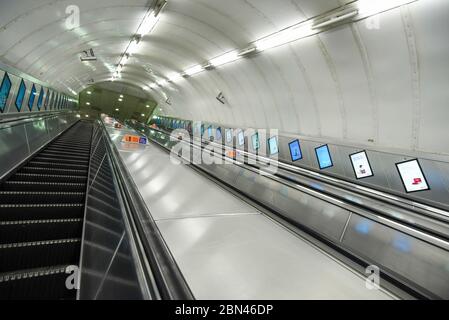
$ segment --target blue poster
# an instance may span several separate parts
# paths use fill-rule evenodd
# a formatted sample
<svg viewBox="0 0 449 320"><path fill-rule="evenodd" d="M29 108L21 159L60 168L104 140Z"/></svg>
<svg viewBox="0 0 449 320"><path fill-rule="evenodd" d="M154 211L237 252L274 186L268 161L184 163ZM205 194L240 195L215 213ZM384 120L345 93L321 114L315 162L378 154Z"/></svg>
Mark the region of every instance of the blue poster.
<svg viewBox="0 0 449 320"><path fill-rule="evenodd" d="M303 158L299 140L296 140L289 143L289 146L291 158L293 162L297 161Z"/></svg>

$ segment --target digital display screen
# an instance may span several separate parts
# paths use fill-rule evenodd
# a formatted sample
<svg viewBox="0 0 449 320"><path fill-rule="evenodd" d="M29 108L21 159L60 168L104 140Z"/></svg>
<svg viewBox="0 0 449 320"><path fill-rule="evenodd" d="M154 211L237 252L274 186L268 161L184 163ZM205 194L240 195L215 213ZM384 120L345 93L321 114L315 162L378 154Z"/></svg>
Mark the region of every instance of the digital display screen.
<svg viewBox="0 0 449 320"><path fill-rule="evenodd" d="M318 162L320 169L324 169L332 167L333 165L332 159L329 150L328 145L324 145L315 149L316 154Z"/></svg>
<svg viewBox="0 0 449 320"><path fill-rule="evenodd" d="M232 129L226 129L226 142L228 143L232 143L232 139L233 137L232 133Z"/></svg>
<svg viewBox="0 0 449 320"><path fill-rule="evenodd" d="M43 88L41 88L39 97L37 105L38 110L40 111L40 110L42 106L44 94L44 92Z"/></svg>
<svg viewBox="0 0 449 320"><path fill-rule="evenodd" d="M270 155L274 155L279 153L278 142L277 137L271 137L268 141L268 143Z"/></svg>
<svg viewBox="0 0 449 320"><path fill-rule="evenodd" d="M396 164L398 170L404 186L407 193L422 191L430 190L429 186L419 163L417 159L411 160L399 163Z"/></svg>
<svg viewBox="0 0 449 320"><path fill-rule="evenodd" d="M212 126L209 126L208 129L208 136L209 138L213 137Z"/></svg>
<svg viewBox="0 0 449 320"><path fill-rule="evenodd" d="M50 98L50 103L49 105L50 109L54 109L54 102L55 94L52 90Z"/></svg>
<svg viewBox="0 0 449 320"><path fill-rule="evenodd" d="M10 93L10 91L12 84L10 79L7 73L4 74L4 75L0 89L0 111L3 112L6 106L6 103Z"/></svg>
<svg viewBox="0 0 449 320"><path fill-rule="evenodd" d="M253 150L258 150L260 148L260 144L259 135L257 132L256 134L252 135L251 139L252 143Z"/></svg>
<svg viewBox="0 0 449 320"><path fill-rule="evenodd" d="M351 163L357 179L360 179L370 177L374 175L366 153L367 152L363 151L350 155Z"/></svg>
<svg viewBox="0 0 449 320"><path fill-rule="evenodd" d="M245 141L244 136L244 132L242 131L241 130L238 134L238 142L239 146L243 146Z"/></svg>
<svg viewBox="0 0 449 320"><path fill-rule="evenodd" d="M303 158L303 157L299 140L296 140L289 143L289 147L291 158L293 162L297 161Z"/></svg>
<svg viewBox="0 0 449 320"><path fill-rule="evenodd" d="M57 109L57 104L59 96L59 94L57 93L54 94L53 108L56 109Z"/></svg>
<svg viewBox="0 0 449 320"><path fill-rule="evenodd" d="M222 140L222 130L221 128L217 128L216 131L216 140Z"/></svg>
<svg viewBox="0 0 449 320"><path fill-rule="evenodd" d="M18 111L20 112L22 107L23 101L26 91L26 86L23 80L22 78L18 93L16 99L15 104Z"/></svg>

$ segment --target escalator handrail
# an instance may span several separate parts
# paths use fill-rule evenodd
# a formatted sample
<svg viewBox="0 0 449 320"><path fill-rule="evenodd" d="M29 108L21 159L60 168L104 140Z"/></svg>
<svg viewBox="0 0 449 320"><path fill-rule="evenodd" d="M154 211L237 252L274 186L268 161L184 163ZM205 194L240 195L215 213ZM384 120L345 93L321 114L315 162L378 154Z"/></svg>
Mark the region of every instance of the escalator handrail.
<svg viewBox="0 0 449 320"><path fill-rule="evenodd" d="M432 244L445 250L449 250L449 244L447 235L443 236L437 232L432 232L430 225L427 229L423 229L422 227L394 219L391 215L385 212L375 212L367 208L363 208L356 210L357 205L349 211L357 212L370 219L377 221L394 229L399 230L417 238ZM288 181L276 175L267 175L267 177L280 183L282 183L298 190L309 193L307 190L312 188L299 185ZM343 202L351 202L347 199L340 199L336 198L335 201L330 200L331 196L327 196L323 200L327 202L331 202L338 206L346 207ZM229 161L247 170L256 172L256 169L250 166L245 163L241 163L228 157ZM321 191L317 190L311 190L311 195L317 197L321 198ZM190 142L190 145L195 148L199 148L200 146ZM156 141L153 141L157 144L166 149L168 148ZM188 142L182 141L183 144ZM152 130L154 129L150 128L148 129ZM160 132L166 134L168 133L162 132Z"/></svg>
<svg viewBox="0 0 449 320"><path fill-rule="evenodd" d="M151 214L126 168L102 121L101 128L106 138L106 148L110 158L111 162L117 173L117 179L122 186L121 190L123 199L127 199L130 211L128 216L135 226L137 232L134 236L141 240L148 264L151 268L151 272L154 276L154 280L159 291L160 297L165 300L194 300L194 296L189 287L176 262L165 242Z"/></svg>
<svg viewBox="0 0 449 320"><path fill-rule="evenodd" d="M242 150L238 150L244 158L246 157L266 163L275 164L280 168L281 169L299 176L304 176L311 179L314 179L341 189L344 189L352 193L357 193L363 196L375 199L405 209L413 211L419 214L423 214L432 218L441 220L449 223L449 212L440 208L417 202L400 196L388 194L388 193L353 183L333 177L327 176L311 170L290 165L279 160L275 163L275 160L259 155L255 155L252 153ZM210 144L230 150L234 150L234 148L221 144L210 142ZM153 130L165 134L170 135L170 132L159 129L152 128L145 126L144 127L149 130ZM229 158L224 152L223 156ZM309 187L314 188L311 184Z"/></svg>
<svg viewBox="0 0 449 320"><path fill-rule="evenodd" d="M42 120L50 118L66 113L72 113L75 111L69 110L64 110L62 111L37 112L35 112L14 114L5 114L0 117L0 128L5 125L13 126L14 125L19 125L24 122L29 122Z"/></svg>

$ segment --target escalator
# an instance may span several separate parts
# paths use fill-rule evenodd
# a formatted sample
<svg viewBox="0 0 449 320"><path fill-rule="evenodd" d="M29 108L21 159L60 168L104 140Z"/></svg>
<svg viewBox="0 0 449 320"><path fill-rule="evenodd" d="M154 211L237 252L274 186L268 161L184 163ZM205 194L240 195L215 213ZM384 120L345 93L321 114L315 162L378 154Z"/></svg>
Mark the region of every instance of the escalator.
<svg viewBox="0 0 449 320"><path fill-rule="evenodd" d="M85 201L85 196L88 174L92 133L93 125L89 122L79 121L36 155L7 180L0 185L0 299L76 299L76 290L67 290L65 283L67 278L66 267L79 264Z"/></svg>

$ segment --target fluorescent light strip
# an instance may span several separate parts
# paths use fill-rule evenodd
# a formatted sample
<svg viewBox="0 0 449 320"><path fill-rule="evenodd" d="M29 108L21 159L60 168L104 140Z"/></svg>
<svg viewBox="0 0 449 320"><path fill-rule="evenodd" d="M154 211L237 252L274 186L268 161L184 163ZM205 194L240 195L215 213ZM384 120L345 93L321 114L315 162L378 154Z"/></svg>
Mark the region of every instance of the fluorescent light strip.
<svg viewBox="0 0 449 320"><path fill-rule="evenodd" d="M184 71L184 75L191 76L199 73L212 66L217 67L237 60L242 57L250 54L256 51L263 51L289 43L319 33L321 28L327 27L339 22L346 20L351 21L355 21L407 4L414 2L419 0L359 0L349 5L343 6L340 11L329 14L327 21L325 15L309 20L300 23L258 40L253 43L248 47L240 51L236 50L229 52L210 60L207 64L194 66ZM175 73L168 76L169 81L175 82L183 76ZM314 21L319 22L314 25Z"/></svg>
<svg viewBox="0 0 449 320"><path fill-rule="evenodd" d="M306 22L299 25L294 26L257 41L254 43L257 50L262 51L270 49L275 47L280 46L293 41L315 34L318 32L313 30L310 22Z"/></svg>
<svg viewBox="0 0 449 320"><path fill-rule="evenodd" d="M168 81L164 79L162 80L157 81L157 84L162 87L168 85Z"/></svg>
<svg viewBox="0 0 449 320"><path fill-rule="evenodd" d="M215 67L217 67L240 59L239 52L236 50L224 54L218 57L211 60L210 59L210 64Z"/></svg>
<svg viewBox="0 0 449 320"><path fill-rule="evenodd" d="M333 17L326 21L317 24L312 26L312 29L317 29L326 27L351 18L356 16L357 14L358 16L358 10L355 10L350 12L339 16Z"/></svg>
<svg viewBox="0 0 449 320"><path fill-rule="evenodd" d="M197 65L195 66L194 66L186 70L185 69L185 74L189 76L192 76L201 72L205 70L204 69L201 65Z"/></svg>
<svg viewBox="0 0 449 320"><path fill-rule="evenodd" d="M376 1L370 0L360 0L355 3L355 5L359 11L359 17L366 17L378 14L379 13L393 9L397 7L417 1L418 0L374 0Z"/></svg>
<svg viewBox="0 0 449 320"><path fill-rule="evenodd" d="M158 22L159 20L159 16L155 16L155 12L151 10L145 17L137 32L137 34L143 36L152 32L152 31Z"/></svg>
<svg viewBox="0 0 449 320"><path fill-rule="evenodd" d="M171 73L173 74L169 74L167 77L171 82L175 82L182 79L183 78L181 74L177 73Z"/></svg>

